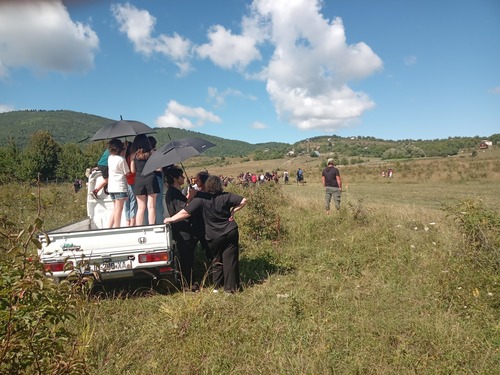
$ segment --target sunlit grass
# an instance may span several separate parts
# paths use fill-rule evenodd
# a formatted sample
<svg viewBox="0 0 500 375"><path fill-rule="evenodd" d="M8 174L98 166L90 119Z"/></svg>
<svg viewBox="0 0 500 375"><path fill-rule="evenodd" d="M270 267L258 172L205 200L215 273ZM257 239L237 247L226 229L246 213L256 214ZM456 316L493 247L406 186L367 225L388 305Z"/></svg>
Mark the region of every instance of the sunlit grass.
<svg viewBox="0 0 500 375"><path fill-rule="evenodd" d="M323 189L320 184L320 165L308 166L305 185L297 186L294 182L281 188L286 197L278 206L280 217L287 229L287 235L278 241L256 241L242 235L241 268L243 292L235 295L213 294L210 284L204 285L200 293L176 293L161 295L150 292L143 296L125 295L120 298L110 296L90 299L73 327L82 329L82 337L89 342L86 352L96 374L345 374L358 373L381 374L496 374L500 365L500 334L498 322L500 303L500 280L497 272L482 270L468 258L461 230L443 209L443 204L482 196L497 212L500 207L496 161L485 160L486 177L461 180L453 170L465 160L456 158L457 164L447 165L448 159L439 159L439 172L433 172L431 182L424 177L430 161L399 166L392 180L380 178L377 167L363 177L358 167L343 168L341 172L346 182L340 211L326 215L323 206ZM68 219L65 212L58 218L58 204L48 204L44 214L48 223L62 225ZM249 210L243 210L239 215L242 223ZM247 163L233 167L245 172ZM77 197L58 193L59 199ZM448 180L448 171L456 176Z"/></svg>

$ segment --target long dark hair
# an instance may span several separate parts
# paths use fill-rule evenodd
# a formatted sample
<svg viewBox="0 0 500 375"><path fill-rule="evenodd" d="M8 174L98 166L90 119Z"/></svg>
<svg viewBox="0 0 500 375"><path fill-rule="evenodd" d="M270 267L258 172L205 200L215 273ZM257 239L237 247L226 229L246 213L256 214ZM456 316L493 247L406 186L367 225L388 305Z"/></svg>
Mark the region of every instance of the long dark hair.
<svg viewBox="0 0 500 375"><path fill-rule="evenodd" d="M133 146L136 151L136 159L141 160L147 160L150 156L153 148L148 138L145 134L140 134L135 137L133 142Z"/></svg>

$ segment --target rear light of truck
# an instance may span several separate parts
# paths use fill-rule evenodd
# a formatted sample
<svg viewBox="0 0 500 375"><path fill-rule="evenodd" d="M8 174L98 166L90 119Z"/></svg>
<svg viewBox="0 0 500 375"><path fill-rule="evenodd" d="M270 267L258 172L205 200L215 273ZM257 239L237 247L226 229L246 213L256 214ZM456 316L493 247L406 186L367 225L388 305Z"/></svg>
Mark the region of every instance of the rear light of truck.
<svg viewBox="0 0 500 375"><path fill-rule="evenodd" d="M160 261L169 261L169 253L167 252L158 252L154 253L151 253L139 254L138 259L139 263L159 262Z"/></svg>
<svg viewBox="0 0 500 375"><path fill-rule="evenodd" d="M62 261L64 262L44 263L46 273L47 272L61 272L69 269L73 269L73 263L71 262L66 262Z"/></svg>
<svg viewBox="0 0 500 375"><path fill-rule="evenodd" d="M175 270L171 267L160 267L159 266L158 271L160 274L169 273L173 272Z"/></svg>

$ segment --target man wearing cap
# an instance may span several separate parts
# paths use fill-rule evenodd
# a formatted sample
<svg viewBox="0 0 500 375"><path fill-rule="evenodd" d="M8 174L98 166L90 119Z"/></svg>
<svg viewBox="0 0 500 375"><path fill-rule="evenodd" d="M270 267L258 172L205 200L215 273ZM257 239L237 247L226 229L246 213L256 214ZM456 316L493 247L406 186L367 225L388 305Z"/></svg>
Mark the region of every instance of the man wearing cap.
<svg viewBox="0 0 500 375"><path fill-rule="evenodd" d="M340 205L342 188L342 183L339 171L338 169L334 167L334 162L332 158L327 159L327 167L323 169L322 176L322 182L325 189L325 206L326 214L328 215L330 211L330 203L333 195L335 207L338 211L340 209Z"/></svg>

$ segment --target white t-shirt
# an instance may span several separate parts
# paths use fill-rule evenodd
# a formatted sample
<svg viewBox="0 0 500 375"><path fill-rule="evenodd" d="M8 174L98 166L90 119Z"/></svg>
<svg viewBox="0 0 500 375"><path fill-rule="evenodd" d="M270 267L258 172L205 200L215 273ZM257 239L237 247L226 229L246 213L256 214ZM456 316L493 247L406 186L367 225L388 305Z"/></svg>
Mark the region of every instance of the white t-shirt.
<svg viewBox="0 0 500 375"><path fill-rule="evenodd" d="M130 172L128 165L125 160L125 158L119 155L109 155L108 162L109 175L108 184L108 192L111 193L127 192L127 185L126 174Z"/></svg>

